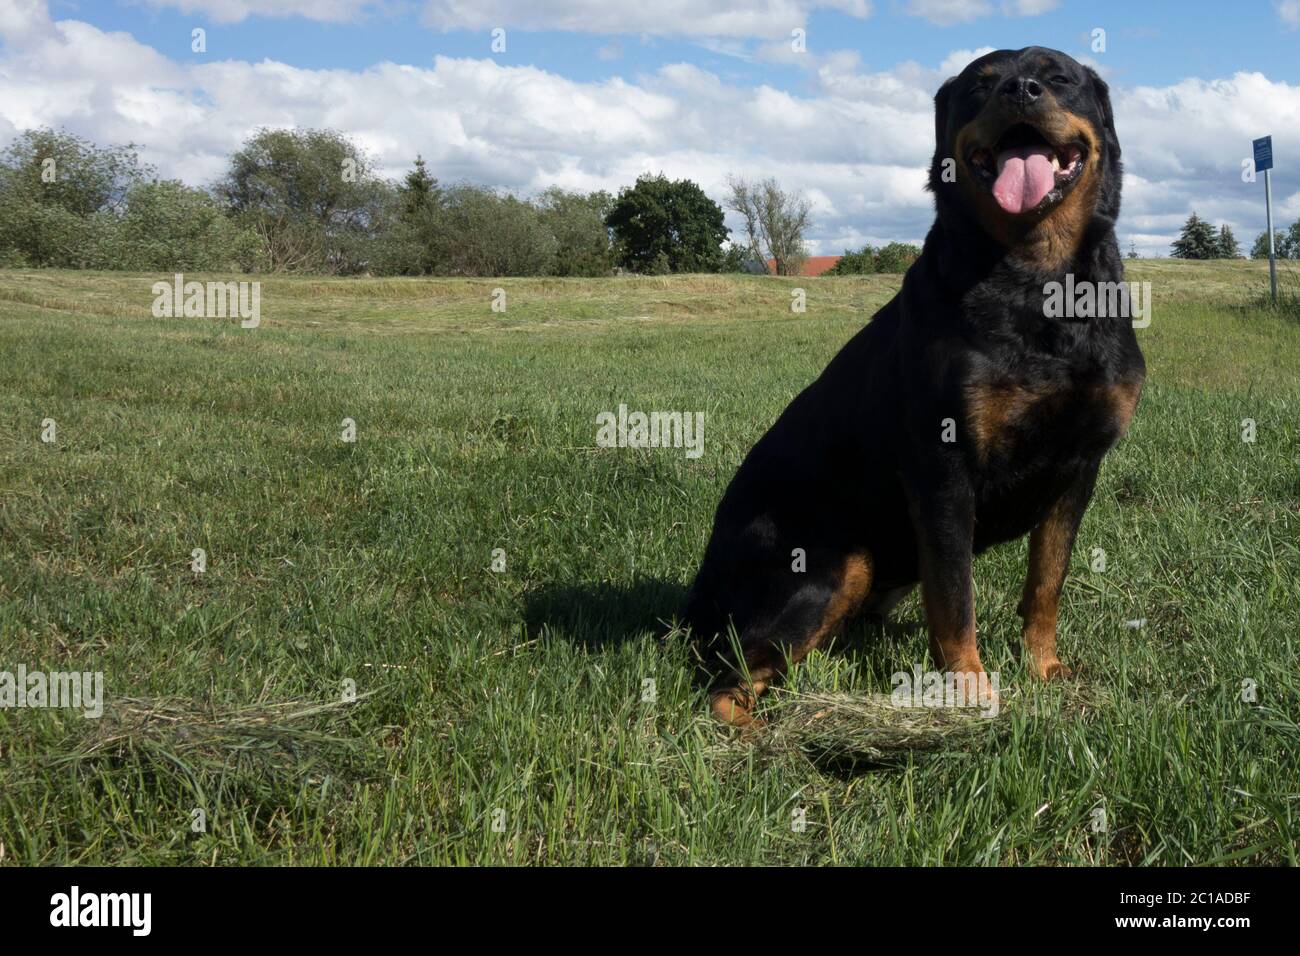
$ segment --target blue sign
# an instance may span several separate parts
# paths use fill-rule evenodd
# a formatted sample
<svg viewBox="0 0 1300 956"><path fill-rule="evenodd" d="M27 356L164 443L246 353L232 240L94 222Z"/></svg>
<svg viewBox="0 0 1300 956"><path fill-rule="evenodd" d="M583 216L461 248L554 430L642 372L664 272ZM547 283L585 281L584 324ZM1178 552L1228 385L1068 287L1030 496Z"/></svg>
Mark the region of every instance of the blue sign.
<svg viewBox="0 0 1300 956"><path fill-rule="evenodd" d="M1253 141L1254 161L1255 171L1260 172L1273 168L1273 161L1271 135Z"/></svg>

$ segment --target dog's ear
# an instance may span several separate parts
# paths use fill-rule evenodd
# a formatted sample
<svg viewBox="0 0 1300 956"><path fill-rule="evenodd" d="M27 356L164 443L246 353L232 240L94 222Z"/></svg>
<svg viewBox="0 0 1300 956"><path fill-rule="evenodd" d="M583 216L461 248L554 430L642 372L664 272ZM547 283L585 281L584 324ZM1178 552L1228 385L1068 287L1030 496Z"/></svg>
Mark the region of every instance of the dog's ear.
<svg viewBox="0 0 1300 956"><path fill-rule="evenodd" d="M1120 158L1120 148L1114 122L1113 111L1110 99L1108 85L1095 70L1089 67L1084 68L1091 83L1094 96L1101 112L1103 125L1106 133L1107 145L1112 157L1116 160Z"/></svg>
<svg viewBox="0 0 1300 956"><path fill-rule="evenodd" d="M947 139L947 128L951 90L957 78L951 77L945 81L937 92L934 99L935 115L935 150L930 171L930 189L936 192L941 181L943 163L948 146Z"/></svg>

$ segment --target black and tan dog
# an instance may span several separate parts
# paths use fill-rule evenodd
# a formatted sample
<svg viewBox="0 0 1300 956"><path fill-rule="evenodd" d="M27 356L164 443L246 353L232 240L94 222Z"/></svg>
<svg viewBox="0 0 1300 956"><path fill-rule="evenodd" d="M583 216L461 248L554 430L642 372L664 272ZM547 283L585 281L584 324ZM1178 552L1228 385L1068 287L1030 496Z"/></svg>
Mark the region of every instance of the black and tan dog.
<svg viewBox="0 0 1300 956"><path fill-rule="evenodd" d="M846 344L818 379L797 396L746 457L717 509L712 535L684 613L701 647L716 717L736 725L748 725L757 693L861 610L884 614L919 581L936 667L970 676L983 671L977 644L971 558L996 544L1030 534L1029 566L1019 610L1029 671L1041 679L1068 674L1056 652L1057 605L1076 532L1104 455L1127 428L1140 394L1145 367L1129 317L1048 318L1044 285L1073 273L1074 284L1121 282L1124 272L1113 229L1120 203L1120 153L1106 84L1092 71L1056 50L1029 48L989 53L946 82L936 96L936 149L929 177L938 216L898 295ZM743 650L744 666L733 656L729 627Z"/></svg>

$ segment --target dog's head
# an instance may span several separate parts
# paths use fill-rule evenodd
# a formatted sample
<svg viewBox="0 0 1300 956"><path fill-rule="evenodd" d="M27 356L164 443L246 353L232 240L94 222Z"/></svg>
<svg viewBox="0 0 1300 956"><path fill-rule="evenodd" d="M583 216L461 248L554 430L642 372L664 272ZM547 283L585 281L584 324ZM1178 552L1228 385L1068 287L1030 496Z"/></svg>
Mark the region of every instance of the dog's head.
<svg viewBox="0 0 1300 956"><path fill-rule="evenodd" d="M1095 72L1063 53L1039 46L1015 51L998 51L982 56L944 84L936 96L936 150L930 174L930 188L935 192L940 217L953 224L973 222L1002 247L1046 269L1056 268L1076 252L1092 224L1100 218L1112 224L1119 212L1120 156L1107 85Z"/></svg>

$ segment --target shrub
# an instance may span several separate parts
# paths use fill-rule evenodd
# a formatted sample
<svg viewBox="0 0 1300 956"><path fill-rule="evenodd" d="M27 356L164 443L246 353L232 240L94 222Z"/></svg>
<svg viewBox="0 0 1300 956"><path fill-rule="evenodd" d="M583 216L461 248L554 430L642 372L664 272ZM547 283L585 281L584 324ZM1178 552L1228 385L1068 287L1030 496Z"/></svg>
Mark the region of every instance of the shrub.
<svg viewBox="0 0 1300 956"><path fill-rule="evenodd" d="M439 246L435 255L440 271L453 275L478 276L534 276L552 274L558 242L544 224L537 208L512 196L472 185L460 185L449 191L445 211L445 225L439 234Z"/></svg>
<svg viewBox="0 0 1300 956"><path fill-rule="evenodd" d="M877 250L867 244L857 251L847 250L837 263L826 273L830 275L856 275L878 273L904 273L919 256L922 251L917 246L900 242L891 242Z"/></svg>

